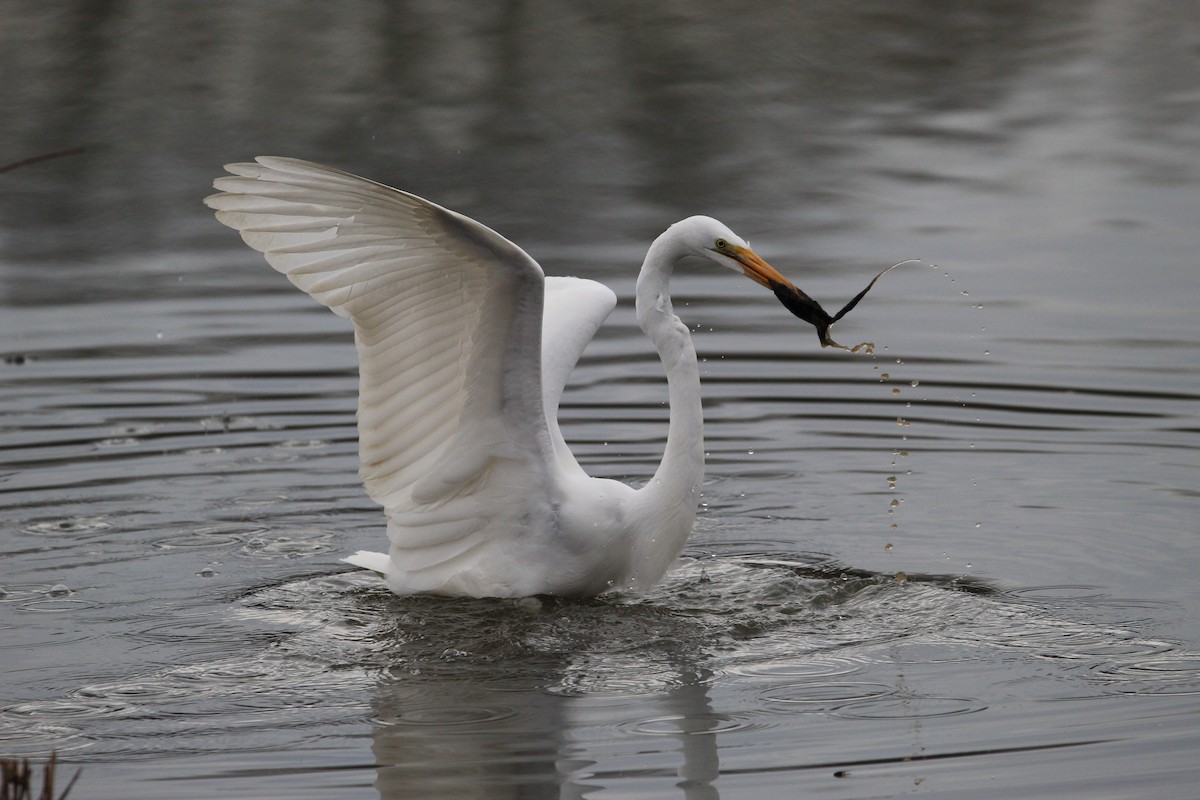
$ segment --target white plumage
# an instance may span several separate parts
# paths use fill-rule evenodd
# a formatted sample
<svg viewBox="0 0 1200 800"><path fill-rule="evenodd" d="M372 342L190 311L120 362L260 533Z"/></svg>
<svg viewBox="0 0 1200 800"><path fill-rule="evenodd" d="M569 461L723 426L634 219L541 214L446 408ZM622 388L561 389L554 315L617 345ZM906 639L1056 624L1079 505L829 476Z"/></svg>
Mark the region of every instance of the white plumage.
<svg viewBox="0 0 1200 800"><path fill-rule="evenodd" d="M671 227L652 244L637 284L638 320L658 349L668 375L671 421L663 463L643 489L585 475L564 441L556 419L564 383L586 345L616 304L612 291L591 280L550 277L521 249L489 228L419 197L334 169L293 159L260 156L255 163L232 164L206 203L295 285L354 324L360 371L358 422L361 472L368 494L386 510L390 553L358 553L345 560L382 574L394 592L480 596L591 595L618 588L645 589L657 582L679 554L693 523L704 469L697 358L686 328L672 312L667 283L676 262L687 255L705 256L766 286L785 281L724 225L707 217L692 217Z"/></svg>

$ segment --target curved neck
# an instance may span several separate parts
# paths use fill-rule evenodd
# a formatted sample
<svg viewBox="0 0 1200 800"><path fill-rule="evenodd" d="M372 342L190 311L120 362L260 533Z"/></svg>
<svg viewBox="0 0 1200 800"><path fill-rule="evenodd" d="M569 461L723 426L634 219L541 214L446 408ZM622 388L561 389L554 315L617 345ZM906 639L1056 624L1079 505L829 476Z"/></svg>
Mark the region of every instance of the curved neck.
<svg viewBox="0 0 1200 800"><path fill-rule="evenodd" d="M703 425L699 375L696 353L686 326L673 312L669 291L669 280L675 264L683 254L665 234L655 241L648 252L637 281L636 308L639 325L655 345L667 375L670 412L670 422L663 458L651 482L637 492L654 533L645 544L638 546L636 574L655 582L677 557L691 529L699 499L704 467Z"/></svg>

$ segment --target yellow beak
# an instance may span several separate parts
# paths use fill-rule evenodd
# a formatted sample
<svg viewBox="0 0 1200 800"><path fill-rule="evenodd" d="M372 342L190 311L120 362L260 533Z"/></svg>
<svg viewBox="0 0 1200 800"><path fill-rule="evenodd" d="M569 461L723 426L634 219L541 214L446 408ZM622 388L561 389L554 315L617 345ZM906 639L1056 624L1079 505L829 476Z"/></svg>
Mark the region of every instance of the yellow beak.
<svg viewBox="0 0 1200 800"><path fill-rule="evenodd" d="M792 283L750 249L734 245L728 245L727 249L722 252L737 261L741 266L746 277L767 288L773 289L775 285L779 285L794 288Z"/></svg>

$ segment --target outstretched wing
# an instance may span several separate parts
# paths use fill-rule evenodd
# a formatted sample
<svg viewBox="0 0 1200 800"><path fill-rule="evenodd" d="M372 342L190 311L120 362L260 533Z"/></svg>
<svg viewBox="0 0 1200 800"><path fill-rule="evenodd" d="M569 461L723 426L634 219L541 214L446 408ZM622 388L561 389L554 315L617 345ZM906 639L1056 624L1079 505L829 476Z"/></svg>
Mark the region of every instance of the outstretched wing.
<svg viewBox="0 0 1200 800"><path fill-rule="evenodd" d="M254 162L228 165L231 175L214 181L219 193L205 199L221 222L240 231L244 240L301 289L354 323L360 370L358 421L362 475L369 495L387 509L394 562L404 552L411 561L402 568L418 570L440 564L448 575L451 560L478 545L476 538L486 526L499 529L518 520L535 527L544 508L553 449L544 410L541 382L541 345L544 280L540 266L517 246L480 223L413 195L327 167L287 158L261 157Z"/></svg>

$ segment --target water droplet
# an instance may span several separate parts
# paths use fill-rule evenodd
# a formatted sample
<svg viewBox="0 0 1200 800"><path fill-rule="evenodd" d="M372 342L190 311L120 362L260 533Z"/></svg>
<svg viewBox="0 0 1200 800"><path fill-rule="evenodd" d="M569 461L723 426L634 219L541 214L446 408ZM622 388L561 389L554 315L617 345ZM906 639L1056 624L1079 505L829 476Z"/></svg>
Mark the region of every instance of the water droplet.
<svg viewBox="0 0 1200 800"><path fill-rule="evenodd" d="M890 552L892 551L894 547L892 543L891 544L890 542L885 544L884 549L885 551Z"/></svg>
<svg viewBox="0 0 1200 800"><path fill-rule="evenodd" d="M900 572L896 572L894 577L897 583L907 583L908 577L905 572L901 571Z"/></svg>
<svg viewBox="0 0 1200 800"><path fill-rule="evenodd" d="M747 453L749 455L754 455L756 451L752 450L748 450Z"/></svg>
<svg viewBox="0 0 1200 800"><path fill-rule="evenodd" d="M895 498L890 501L889 510L892 510L900 506L900 500Z"/></svg>
<svg viewBox="0 0 1200 800"><path fill-rule="evenodd" d="M905 427L910 425L909 421L901 417L897 417L896 422L899 426Z"/></svg>
<svg viewBox="0 0 1200 800"><path fill-rule="evenodd" d="M163 331L159 330L155 332L155 337L158 341L159 340L163 339Z"/></svg>
<svg viewBox="0 0 1200 800"><path fill-rule="evenodd" d="M880 374L880 382L886 382L891 379L889 373L885 372Z"/></svg>
<svg viewBox="0 0 1200 800"><path fill-rule="evenodd" d="M209 567L206 567L197 572L197 576L205 578L210 578L216 576L217 572L213 569Z"/></svg>
<svg viewBox="0 0 1200 800"><path fill-rule="evenodd" d="M901 394L901 390L898 388L893 388L892 390L892 394L893 396L897 396Z"/></svg>
<svg viewBox="0 0 1200 800"><path fill-rule="evenodd" d="M912 380L910 384L914 388L920 385L920 381L918 380Z"/></svg>
<svg viewBox="0 0 1200 800"><path fill-rule="evenodd" d="M70 595L73 592L64 584L59 583L52 586L47 592L48 595L54 597L61 597Z"/></svg>

